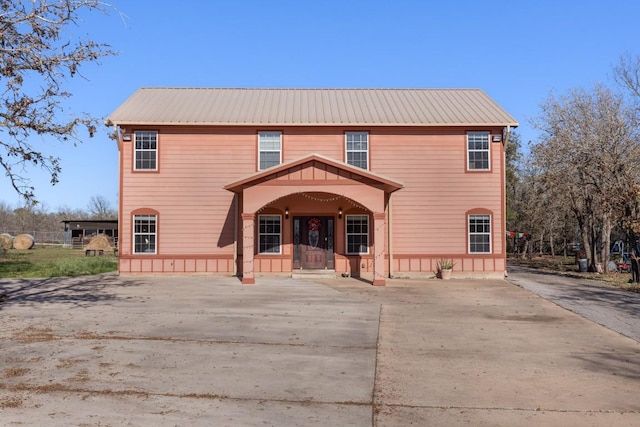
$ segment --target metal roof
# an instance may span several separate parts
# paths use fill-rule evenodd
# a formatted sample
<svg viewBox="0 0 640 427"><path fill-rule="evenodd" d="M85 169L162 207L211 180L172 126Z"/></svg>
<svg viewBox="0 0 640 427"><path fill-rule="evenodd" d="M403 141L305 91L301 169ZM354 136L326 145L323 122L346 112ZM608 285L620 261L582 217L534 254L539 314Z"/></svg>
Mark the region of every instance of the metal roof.
<svg viewBox="0 0 640 427"><path fill-rule="evenodd" d="M107 123L118 125L223 125L246 126L329 126L333 125L356 126L518 126L518 122L480 89L269 89L235 88L140 88L108 117Z"/></svg>
<svg viewBox="0 0 640 427"><path fill-rule="evenodd" d="M97 229L118 229L118 220L66 220L60 221L66 226L70 225L82 228Z"/></svg>

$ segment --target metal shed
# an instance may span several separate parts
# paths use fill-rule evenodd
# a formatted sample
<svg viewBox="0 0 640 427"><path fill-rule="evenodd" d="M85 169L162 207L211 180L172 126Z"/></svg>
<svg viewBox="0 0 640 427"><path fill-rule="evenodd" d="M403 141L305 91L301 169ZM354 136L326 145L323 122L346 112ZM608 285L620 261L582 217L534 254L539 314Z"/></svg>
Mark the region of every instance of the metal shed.
<svg viewBox="0 0 640 427"><path fill-rule="evenodd" d="M115 247L117 247L118 241L118 220L63 220L64 228L64 247L73 248L83 248L85 244L89 242L91 238L99 234L103 234L113 239Z"/></svg>

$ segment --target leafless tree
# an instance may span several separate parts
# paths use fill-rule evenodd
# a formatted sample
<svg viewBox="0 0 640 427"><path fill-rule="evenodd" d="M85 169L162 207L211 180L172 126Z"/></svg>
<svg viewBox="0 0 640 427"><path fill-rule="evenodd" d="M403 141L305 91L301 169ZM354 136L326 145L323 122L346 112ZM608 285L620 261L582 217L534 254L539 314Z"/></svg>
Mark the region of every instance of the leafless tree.
<svg viewBox="0 0 640 427"><path fill-rule="evenodd" d="M52 186L58 182L61 169L59 158L41 151L33 145L34 136L62 141L80 142L80 131L84 128L91 137L96 131L98 120L83 113L71 115L66 111L62 114L65 100L73 96L62 87L68 79L80 76L79 69L85 63L98 61L102 57L115 54L108 45L89 40L77 39L68 27L79 25L81 13L90 12L108 12L113 10L111 6L98 0L0 0L0 81L2 85L0 108L0 164L15 191L31 204L37 203L33 187L28 176L28 167L40 167L48 173Z"/></svg>
<svg viewBox="0 0 640 427"><path fill-rule="evenodd" d="M552 95L543 103L536 125L542 132L542 138L532 149L533 161L540 170L545 192L551 195L551 199L562 201L569 207L580 229L584 248L590 260L590 268L595 270L598 260L607 261L612 225L622 218L628 201L628 191L637 183L640 170L640 149L636 116L631 108L626 105L622 96L601 85L596 85L591 92L579 88L559 97ZM600 243L600 254L595 253Z"/></svg>
<svg viewBox="0 0 640 427"><path fill-rule="evenodd" d="M506 204L507 214L507 229L513 229L517 221L518 210L516 209L518 188L521 184L520 165L522 158L520 137L517 132L513 131L505 148Z"/></svg>
<svg viewBox="0 0 640 427"><path fill-rule="evenodd" d="M92 219L117 219L117 212L113 210L108 200L103 196L98 195L91 197L88 207L89 214Z"/></svg>
<svg viewBox="0 0 640 427"><path fill-rule="evenodd" d="M640 56L634 56L630 53L626 53L620 57L619 63L613 67L614 76L613 76L616 83L640 101Z"/></svg>
<svg viewBox="0 0 640 427"><path fill-rule="evenodd" d="M526 239L513 239L519 244L516 250L523 258L532 255L535 245L540 253L550 250L552 255L555 255L557 240L566 243L567 237L566 229L574 227L567 222L567 205L563 197L557 197L554 186L549 186L546 177L541 168L530 160L523 163L520 178L512 196L511 208L515 213L511 229L526 233Z"/></svg>

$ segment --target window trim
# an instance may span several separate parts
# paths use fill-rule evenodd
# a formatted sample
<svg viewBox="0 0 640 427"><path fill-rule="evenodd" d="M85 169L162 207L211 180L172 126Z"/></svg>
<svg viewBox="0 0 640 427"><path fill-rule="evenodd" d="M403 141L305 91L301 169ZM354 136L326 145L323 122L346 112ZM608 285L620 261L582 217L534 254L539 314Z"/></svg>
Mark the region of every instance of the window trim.
<svg viewBox="0 0 640 427"><path fill-rule="evenodd" d="M282 240L283 230L283 226L282 215L276 214L262 214L258 216L257 231L258 238L257 239L257 254L262 255L270 256L275 255L282 255L282 248L283 244ZM275 233L262 233L260 229L260 223L263 217L277 217L279 222L279 232L277 233L279 242L278 247L278 252L261 252L261 236L272 236L277 234Z"/></svg>
<svg viewBox="0 0 640 427"><path fill-rule="evenodd" d="M370 133L367 131L347 131L344 135L344 149L345 163L355 167L358 167L364 170L370 170ZM367 145L366 150L348 150L348 136L357 134L362 135L366 135L366 143ZM349 152L356 153L366 152L366 168L361 168L360 166L349 163L348 156Z"/></svg>
<svg viewBox="0 0 640 427"><path fill-rule="evenodd" d="M493 216L491 213L484 210L477 211L467 212L467 219L466 223L467 231L467 238L468 242L467 246L468 254L473 255L484 255L493 253ZM472 251L472 235L484 235L488 236L489 251ZM471 221L473 217L488 217L489 232L471 232Z"/></svg>
<svg viewBox="0 0 640 427"><path fill-rule="evenodd" d="M368 214L351 214L349 215L345 215L345 253L348 255L368 255L370 252L370 224L371 222ZM349 219L355 217L366 218L367 223L366 244L366 252L349 252L349 236L354 235L361 236L365 234L361 233L349 233L348 229L348 225Z"/></svg>
<svg viewBox="0 0 640 427"><path fill-rule="evenodd" d="M139 129L133 132L134 135L133 140L132 149L133 147L133 172L157 172L159 169L159 133L157 130ZM152 150L148 149L137 149L138 135L143 133L150 133L155 134L155 149ZM142 152L154 152L155 156L155 168L138 168L137 164L138 162L138 153Z"/></svg>
<svg viewBox="0 0 640 427"><path fill-rule="evenodd" d="M133 211L131 215L132 221L132 226L131 230L132 234L132 255L158 255L158 230L159 216L157 211L145 209ZM136 249L136 235L154 235L154 248L153 252L138 252ZM149 232L147 233L136 233L136 223L137 217L153 217L155 231L153 233Z"/></svg>
<svg viewBox="0 0 640 427"><path fill-rule="evenodd" d="M282 164L283 158L282 152L283 142L283 135L282 131L258 131L257 152L257 170L260 171L268 169L268 168ZM268 134L277 134L279 138L278 160L278 164L263 168L261 166L262 151L272 153L276 151L274 150L261 150L261 139L262 135Z"/></svg>
<svg viewBox="0 0 640 427"><path fill-rule="evenodd" d="M466 151L465 149L466 157L466 171L471 172L484 172L491 171L492 164L491 159L491 135L489 131L468 131L466 134ZM470 155L472 152L477 153L487 153L487 168L471 168L471 157ZM485 149L470 149L469 145L470 139L471 134L480 134L486 136L487 148Z"/></svg>

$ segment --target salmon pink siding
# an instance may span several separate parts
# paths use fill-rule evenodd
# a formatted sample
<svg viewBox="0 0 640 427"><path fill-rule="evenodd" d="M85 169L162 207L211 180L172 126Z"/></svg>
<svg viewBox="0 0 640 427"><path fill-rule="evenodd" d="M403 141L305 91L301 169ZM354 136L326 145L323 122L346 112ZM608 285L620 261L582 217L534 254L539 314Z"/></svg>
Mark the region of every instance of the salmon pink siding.
<svg viewBox="0 0 640 427"><path fill-rule="evenodd" d="M318 153L337 160L344 161L344 155L345 151L344 142L344 134L338 129L334 128L330 129L316 128L310 134L308 129L304 129L290 128L283 136L283 158L284 162L303 157L311 152Z"/></svg>
<svg viewBox="0 0 640 427"><path fill-rule="evenodd" d="M384 275L425 277L433 275L436 261L444 257L455 259L454 275L469 277L503 275L506 268L504 248L504 151L502 142L490 143L490 171L466 171L467 132L473 129L501 136L504 128L424 127L315 127L123 126L120 130L120 273L188 273L247 274L242 265L253 265L252 274L291 274L293 267L292 222L284 217L285 208L291 209L291 215L320 215L333 218L335 226L335 273L347 272L374 279L377 251ZM287 164L314 153L333 162L316 161L292 166L240 188L257 185L268 202L247 212L254 222L253 228L242 222L251 201L224 187L258 172L258 131L274 130L282 133L282 163ZM260 214L280 215L282 219L281 250L279 254L259 254L255 248L250 257L243 253L244 230L253 230L253 240L258 241L257 221ZM126 142L121 135L132 134L137 130L158 131L158 171L133 171L134 138ZM368 132L370 177L362 177L341 166L345 161L345 134L348 130ZM157 245L155 254L133 254L133 215L144 209L157 212ZM355 256L345 254L345 217L352 214L369 215L369 253ZM469 254L467 214L471 212L489 213L491 217L491 254ZM403 185L388 191L381 189L388 178ZM374 188L373 192L359 194L357 188ZM380 229L375 242L373 231L375 220ZM381 199L379 213L368 207L378 205L377 196ZM337 216L338 209L343 209L343 219ZM349 187L351 197L343 197Z"/></svg>
<svg viewBox="0 0 640 427"><path fill-rule="evenodd" d="M455 270L468 276L487 275L491 272L505 272L502 225L503 216L502 175L503 147L501 143L491 144L491 172L466 172L466 131L471 129L441 129L425 134L410 132L400 137L392 133L371 134L372 166L378 168L382 174L393 176L404 183L404 188L392 195L392 236L393 260L390 273L395 276L414 275L436 270L436 261L441 258L452 258L456 263ZM467 213L481 208L492 214L492 254L472 255L468 254ZM499 135L502 129L482 129Z"/></svg>
<svg viewBox="0 0 640 427"><path fill-rule="evenodd" d="M444 129L432 131L428 134L411 132L401 135L390 133L371 133L372 166L382 174L396 178L404 183L404 188L392 195L392 238L393 256L392 273L399 275L435 271L437 258L453 258L456 262L456 269L468 273L503 272L505 268L503 241L503 143L491 143L491 172L478 171L468 172L466 164L466 132L473 129ZM492 254L468 255L467 213L475 209L483 209L491 213L492 227ZM483 129L499 135L502 129Z"/></svg>
<svg viewBox="0 0 640 427"><path fill-rule="evenodd" d="M158 171L133 171L133 141L122 141L122 154L121 225L128 231L120 240L121 270L128 272L191 272L214 272L233 273L234 221L234 195L222 189L223 185L237 177L238 170L247 173L255 170L255 133L235 130L213 130L178 128L154 128L158 133ZM133 251L131 214L126 214L145 207L158 211L158 236L157 253L153 255L137 255L141 260L129 260ZM144 259L155 257L156 263Z"/></svg>

